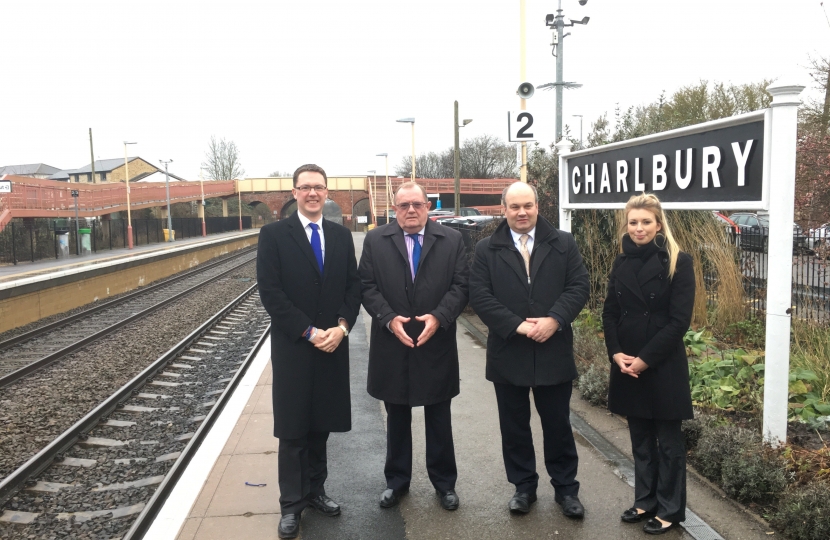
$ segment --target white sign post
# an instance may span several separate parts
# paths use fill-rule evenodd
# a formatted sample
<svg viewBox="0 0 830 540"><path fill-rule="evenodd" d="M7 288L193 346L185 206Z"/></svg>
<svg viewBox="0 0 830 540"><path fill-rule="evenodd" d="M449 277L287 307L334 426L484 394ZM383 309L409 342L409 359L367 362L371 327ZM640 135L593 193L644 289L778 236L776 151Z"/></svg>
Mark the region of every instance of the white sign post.
<svg viewBox="0 0 830 540"><path fill-rule="evenodd" d="M623 209L628 198L635 193L653 192L661 199L664 208L683 210L766 210L770 217L768 254L763 434L765 441L775 446L786 443L787 427L792 281L792 226L794 217L797 111L804 85L775 83L766 89L773 98L770 109L571 153L572 144L565 139L556 145L559 155L560 229L571 232L571 212L576 209Z"/></svg>

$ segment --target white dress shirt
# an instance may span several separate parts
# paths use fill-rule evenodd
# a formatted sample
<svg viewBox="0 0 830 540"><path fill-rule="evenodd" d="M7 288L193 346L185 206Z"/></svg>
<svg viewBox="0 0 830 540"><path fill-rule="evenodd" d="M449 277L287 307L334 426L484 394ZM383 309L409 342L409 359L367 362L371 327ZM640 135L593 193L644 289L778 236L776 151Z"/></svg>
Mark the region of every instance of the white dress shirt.
<svg viewBox="0 0 830 540"><path fill-rule="evenodd" d="M318 233L320 237L322 255L323 257L323 261L325 261L325 240L322 223L324 219L321 215L318 221L314 222L307 218L302 213L298 211L298 216L304 228L307 237L310 243L311 242L312 228L308 226L311 223L316 223L318 226Z"/></svg>
<svg viewBox="0 0 830 540"><path fill-rule="evenodd" d="M536 227L533 227L528 233L528 239L526 243L527 250L529 254L532 254L533 250L535 234ZM521 243L520 238L522 235L522 233L518 233L512 230L510 230L514 243L515 247L521 252Z"/></svg>

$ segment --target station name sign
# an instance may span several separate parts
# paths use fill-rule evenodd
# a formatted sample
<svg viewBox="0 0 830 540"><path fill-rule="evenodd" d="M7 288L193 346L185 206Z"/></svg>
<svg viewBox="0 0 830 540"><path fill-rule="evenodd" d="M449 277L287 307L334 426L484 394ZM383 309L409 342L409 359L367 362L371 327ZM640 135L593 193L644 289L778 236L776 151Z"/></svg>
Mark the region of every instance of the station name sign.
<svg viewBox="0 0 830 540"><path fill-rule="evenodd" d="M647 192L656 194L662 202L676 209L688 204L692 207L727 205L734 203L749 207L763 208L765 127L764 116L754 114L751 121L733 125L724 125L723 121L714 123L718 128L684 134L685 128L667 133L668 138L644 137L639 144L634 140L583 151L564 156L567 163L567 206L575 208L599 205L606 207L625 204L633 194Z"/></svg>

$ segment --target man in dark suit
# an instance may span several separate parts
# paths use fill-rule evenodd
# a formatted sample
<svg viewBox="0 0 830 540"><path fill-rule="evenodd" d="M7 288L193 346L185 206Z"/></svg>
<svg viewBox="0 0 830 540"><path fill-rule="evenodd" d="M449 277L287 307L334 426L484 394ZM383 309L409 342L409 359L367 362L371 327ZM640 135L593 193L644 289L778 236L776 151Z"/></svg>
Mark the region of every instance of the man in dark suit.
<svg viewBox="0 0 830 540"><path fill-rule="evenodd" d="M468 302L468 271L462 237L459 232L428 220L429 203L424 188L413 182L405 182L395 194L396 221L369 232L366 236L359 269L365 309L372 318L368 380L368 394L384 402L387 413L387 456L384 470L387 488L381 496L380 506L386 508L397 505L401 495L408 491L412 473L411 407L423 405L426 425L426 457L428 474L445 510L455 510L459 503L455 488L457 473L453 442L450 407L452 398L459 394L459 371L455 321Z"/></svg>
<svg viewBox="0 0 830 540"><path fill-rule="evenodd" d="M321 167L309 164L298 167L293 176L293 195L297 202L297 212L287 219L267 225L260 230L257 264L257 279L262 303L272 319L271 345L272 349L274 436L280 439L278 458L281 516L278 532L280 538L295 538L299 533L300 514L309 505L326 515L333 516L340 514L340 507L326 495L324 485L327 475L326 442L330 432L343 432L351 430L348 334L357 317L360 304L360 288L352 236L347 228L323 219L323 209L327 194L327 176Z"/></svg>
<svg viewBox="0 0 830 540"><path fill-rule="evenodd" d="M572 235L557 229L538 214L536 190L526 184L516 182L503 191L502 201L506 218L491 236L477 243L470 279L470 304L489 329L487 348L486 378L494 383L499 413L503 455L508 481L516 486L516 492L507 505L511 512L527 513L535 500L538 478L530 422L529 391L533 389L534 401L543 427L545 464L555 491L555 499L561 506L566 517L583 518L584 509L578 497L579 483L576 479L578 457L569 419L569 403L573 381L577 376L573 354L573 336L570 324L578 315L590 295L588 275Z"/></svg>

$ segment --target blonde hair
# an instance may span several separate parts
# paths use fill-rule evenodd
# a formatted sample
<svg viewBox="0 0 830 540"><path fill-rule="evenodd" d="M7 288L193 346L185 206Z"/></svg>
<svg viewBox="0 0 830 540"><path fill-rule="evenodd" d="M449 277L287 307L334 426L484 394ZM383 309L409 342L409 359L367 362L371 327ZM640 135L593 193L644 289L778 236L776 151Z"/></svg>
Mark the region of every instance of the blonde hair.
<svg viewBox="0 0 830 540"><path fill-rule="evenodd" d="M678 256L681 250L672 233L659 199L656 195L649 193L640 193L642 194L632 196L627 203L624 210L624 219L621 224L619 235L621 237L627 234L627 229L628 215L631 210L638 209L643 209L653 213L657 222L661 225L661 229L658 234L662 233L665 237L667 250L669 257L669 268L668 275L670 279L675 275ZM620 246L620 252L622 252L622 243ZM656 241L657 237L656 235L653 241Z"/></svg>

